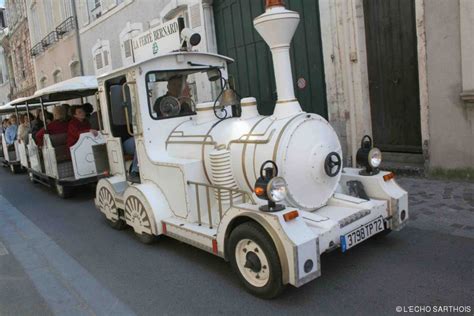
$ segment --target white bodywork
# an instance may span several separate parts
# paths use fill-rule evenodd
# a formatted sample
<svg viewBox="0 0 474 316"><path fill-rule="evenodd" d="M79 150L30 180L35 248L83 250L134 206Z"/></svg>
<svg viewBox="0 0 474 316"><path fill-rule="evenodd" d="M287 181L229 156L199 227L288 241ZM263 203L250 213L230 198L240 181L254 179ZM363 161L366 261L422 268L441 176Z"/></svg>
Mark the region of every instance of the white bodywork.
<svg viewBox="0 0 474 316"><path fill-rule="evenodd" d="M113 224L126 222L139 235L167 235L227 259L232 258L228 251L229 237L234 229L244 222L254 222L268 234L278 254L283 283L300 286L321 275L320 254L346 244L346 234L354 234L376 222L388 229L400 230L408 219L407 195L385 171L371 176L361 176L358 169L342 168L340 143L335 132L326 120L318 115L303 112L294 94L289 51L290 43L299 21L299 14L285 9L281 4L267 8L266 12L254 20L255 27L271 48L274 64L278 99L273 116L259 116L255 98L246 98L241 101L242 116L219 120L213 115L217 101L197 104L196 114L157 119L152 117L146 79L148 73L163 71L175 73L193 73L205 65L210 69L220 68L223 78L227 78L227 63L232 61L223 56L193 52L173 52L131 66L99 78L100 97L111 176L98 181L95 204ZM121 139L112 135L108 83L120 81L125 76L127 82L121 86L130 88L134 140L140 169L140 184L127 182ZM287 184L286 208L277 212L263 212L258 207L267 201L258 200L253 191L262 164L268 160L274 161ZM364 199L349 195L348 181L358 181L359 186L365 188L368 198ZM340 157L337 172L328 171L328 158ZM250 283L257 285L264 265L260 265L254 279L244 279ZM240 237L236 250L242 241L262 247L247 237ZM238 269L253 269L248 261ZM264 253L260 262L269 263ZM242 257L249 253L243 248Z"/></svg>
<svg viewBox="0 0 474 316"><path fill-rule="evenodd" d="M95 203L110 221L122 219L139 234L159 235L164 234L226 258L226 240L235 220L252 220L260 224L271 235L279 254L285 282L298 287L320 275L320 253L339 247L341 236L381 216L388 221L389 228L401 229L400 211L407 211L407 194L392 180L384 182L385 171L370 177L359 176L357 169L346 168L334 177L328 177L324 171L324 158L331 152L342 153L337 136L331 126L320 116L300 111L282 116L259 116L255 99L247 98L242 101L242 116L218 122L208 104L198 104L197 115L155 121L149 115L144 75L150 70L190 68L188 62L199 64L221 65L228 61L220 56L197 53L172 53L118 72L99 79L101 103L110 169L110 177L99 180ZM134 132L142 184L127 183L121 140L112 136L105 87L107 80L125 74L131 88L134 116ZM255 198L253 188L261 163L272 158L279 166L281 175L287 180L289 193L286 210L267 214L258 210L258 206L264 202ZM348 195L346 182L355 179L362 183L371 199L367 201ZM300 216L286 223L282 215L292 210L298 210ZM309 258L315 263L314 268L305 273L303 265Z"/></svg>
<svg viewBox="0 0 474 316"><path fill-rule="evenodd" d="M74 177L77 179L81 179L90 177L97 176L97 174L94 157L92 149L94 145L104 144L105 142L103 135L99 133L96 137L91 133L85 133L81 134L77 143L70 148L71 156L74 172Z"/></svg>

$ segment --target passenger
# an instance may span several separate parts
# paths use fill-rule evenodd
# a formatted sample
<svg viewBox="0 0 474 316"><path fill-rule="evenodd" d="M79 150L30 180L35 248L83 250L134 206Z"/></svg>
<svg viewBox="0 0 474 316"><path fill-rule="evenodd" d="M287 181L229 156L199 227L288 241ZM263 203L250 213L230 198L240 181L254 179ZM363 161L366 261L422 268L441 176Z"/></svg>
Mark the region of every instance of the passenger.
<svg viewBox="0 0 474 316"><path fill-rule="evenodd" d="M73 108L72 112L73 116L68 125L67 136L67 145L69 148L77 142L79 138L81 133L91 132L96 137L98 133L97 130L91 129L90 123L86 120L86 113L81 106L78 106Z"/></svg>
<svg viewBox="0 0 474 316"><path fill-rule="evenodd" d="M2 122L2 133L5 133L6 130L10 124L9 125L9 121L8 119L4 119Z"/></svg>
<svg viewBox="0 0 474 316"><path fill-rule="evenodd" d="M54 120L53 114L47 111L45 113L46 120L45 118L46 124L46 125L50 123Z"/></svg>
<svg viewBox="0 0 474 316"><path fill-rule="evenodd" d="M98 114L96 110L95 112L92 104L88 103L84 103L83 106L84 109L86 113L86 117L88 120L90 124L92 129L99 130L98 118Z"/></svg>
<svg viewBox="0 0 474 316"><path fill-rule="evenodd" d="M139 174L139 169L135 143L134 137L129 138L123 142L123 145L124 153L128 155L133 156L133 159L130 171L130 177L132 182L139 182L140 177Z"/></svg>
<svg viewBox="0 0 474 316"><path fill-rule="evenodd" d="M72 115L70 115L71 108L70 104L65 103L60 106L64 107L65 111L65 116L66 114L65 120L68 121L72 118Z"/></svg>
<svg viewBox="0 0 474 316"><path fill-rule="evenodd" d="M61 106L55 106L53 109L53 119L48 125L47 123L47 128L48 134L52 135L57 134L64 134L68 132L68 123L66 120L66 111L65 107ZM41 128L35 136L35 140L38 147L43 145L43 140L45 132L45 128Z"/></svg>
<svg viewBox="0 0 474 316"><path fill-rule="evenodd" d="M23 143L21 142L27 143L29 131L30 131L29 126L29 122L28 115L30 114L23 114L22 116L21 114L20 123L18 129L18 133L17 137L19 141L19 143Z"/></svg>
<svg viewBox="0 0 474 316"><path fill-rule="evenodd" d="M5 133L5 141L7 145L13 145L16 139L18 127L17 126L17 120L16 115L11 115L9 119L10 125L6 130Z"/></svg>
<svg viewBox="0 0 474 316"><path fill-rule="evenodd" d="M31 132L34 139L36 135L36 134L40 129L44 127L44 124L42 118L42 113L41 109L37 109L35 112L35 118L31 123Z"/></svg>

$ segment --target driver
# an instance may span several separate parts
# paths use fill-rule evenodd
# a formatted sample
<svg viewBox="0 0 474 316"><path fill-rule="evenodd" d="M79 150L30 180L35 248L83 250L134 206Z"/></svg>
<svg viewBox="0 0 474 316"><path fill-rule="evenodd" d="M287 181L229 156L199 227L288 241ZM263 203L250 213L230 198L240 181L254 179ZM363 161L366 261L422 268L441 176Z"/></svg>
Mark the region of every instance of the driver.
<svg viewBox="0 0 474 316"><path fill-rule="evenodd" d="M171 96L176 98L180 97L182 91L184 86L182 78L182 76L172 76L168 81L167 89L168 89L167 93L164 95L156 99L153 106L153 110L161 116L162 116L162 114L160 110L160 104L164 97Z"/></svg>

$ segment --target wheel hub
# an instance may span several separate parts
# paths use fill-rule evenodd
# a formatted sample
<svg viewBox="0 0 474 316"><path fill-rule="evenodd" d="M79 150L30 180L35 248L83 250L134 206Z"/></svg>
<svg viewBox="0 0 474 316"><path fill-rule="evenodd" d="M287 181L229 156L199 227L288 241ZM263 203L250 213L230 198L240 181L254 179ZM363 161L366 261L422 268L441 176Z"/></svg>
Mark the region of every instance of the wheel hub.
<svg viewBox="0 0 474 316"><path fill-rule="evenodd" d="M244 266L245 268L249 268L251 270L256 273L260 272L262 268L262 265L260 260L258 256L253 252L248 251L246 255L246 262Z"/></svg>
<svg viewBox="0 0 474 316"><path fill-rule="evenodd" d="M254 241L250 239L242 239L237 244L235 250L235 256L237 265L243 277L252 285L256 287L262 287L266 285L270 278L270 270L268 258L262 248Z"/></svg>

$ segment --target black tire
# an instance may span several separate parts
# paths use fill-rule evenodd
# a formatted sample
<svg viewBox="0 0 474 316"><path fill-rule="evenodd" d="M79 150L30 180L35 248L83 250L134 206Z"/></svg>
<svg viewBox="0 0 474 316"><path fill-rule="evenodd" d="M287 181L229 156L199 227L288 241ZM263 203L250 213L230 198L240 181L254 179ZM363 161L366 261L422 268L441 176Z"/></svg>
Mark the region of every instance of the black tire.
<svg viewBox="0 0 474 316"><path fill-rule="evenodd" d="M66 186L56 183L55 188L56 188L56 192L59 197L63 199L67 199L71 197L73 193L73 191L71 187Z"/></svg>
<svg viewBox="0 0 474 316"><path fill-rule="evenodd" d="M156 236L145 233L140 234L135 232L135 235L136 237L141 243L149 245L154 243L156 240Z"/></svg>
<svg viewBox="0 0 474 316"><path fill-rule="evenodd" d="M126 226L127 226L125 221L120 219L116 220L111 220L106 218L107 221L110 227L117 230L122 230L126 228Z"/></svg>
<svg viewBox="0 0 474 316"><path fill-rule="evenodd" d="M13 174L14 174L18 173L18 169L17 169L16 165L12 164L10 164L10 169Z"/></svg>
<svg viewBox="0 0 474 316"><path fill-rule="evenodd" d="M236 227L232 232L228 240L228 246L227 250L232 268L236 272L248 291L252 294L261 298L270 299L279 295L285 288L282 281L282 270L277 250L272 239L264 229L258 224L254 222L246 222ZM242 241L248 239L259 246L263 251L269 265L268 280L263 286L258 287L251 284L241 272L236 257L236 248L241 240ZM258 280L258 273L263 271L265 265L260 267L259 272L253 270L257 275ZM247 260L251 251L245 251L245 247L244 250ZM247 269L252 270L252 268L244 268ZM260 260L257 261L261 264Z"/></svg>

